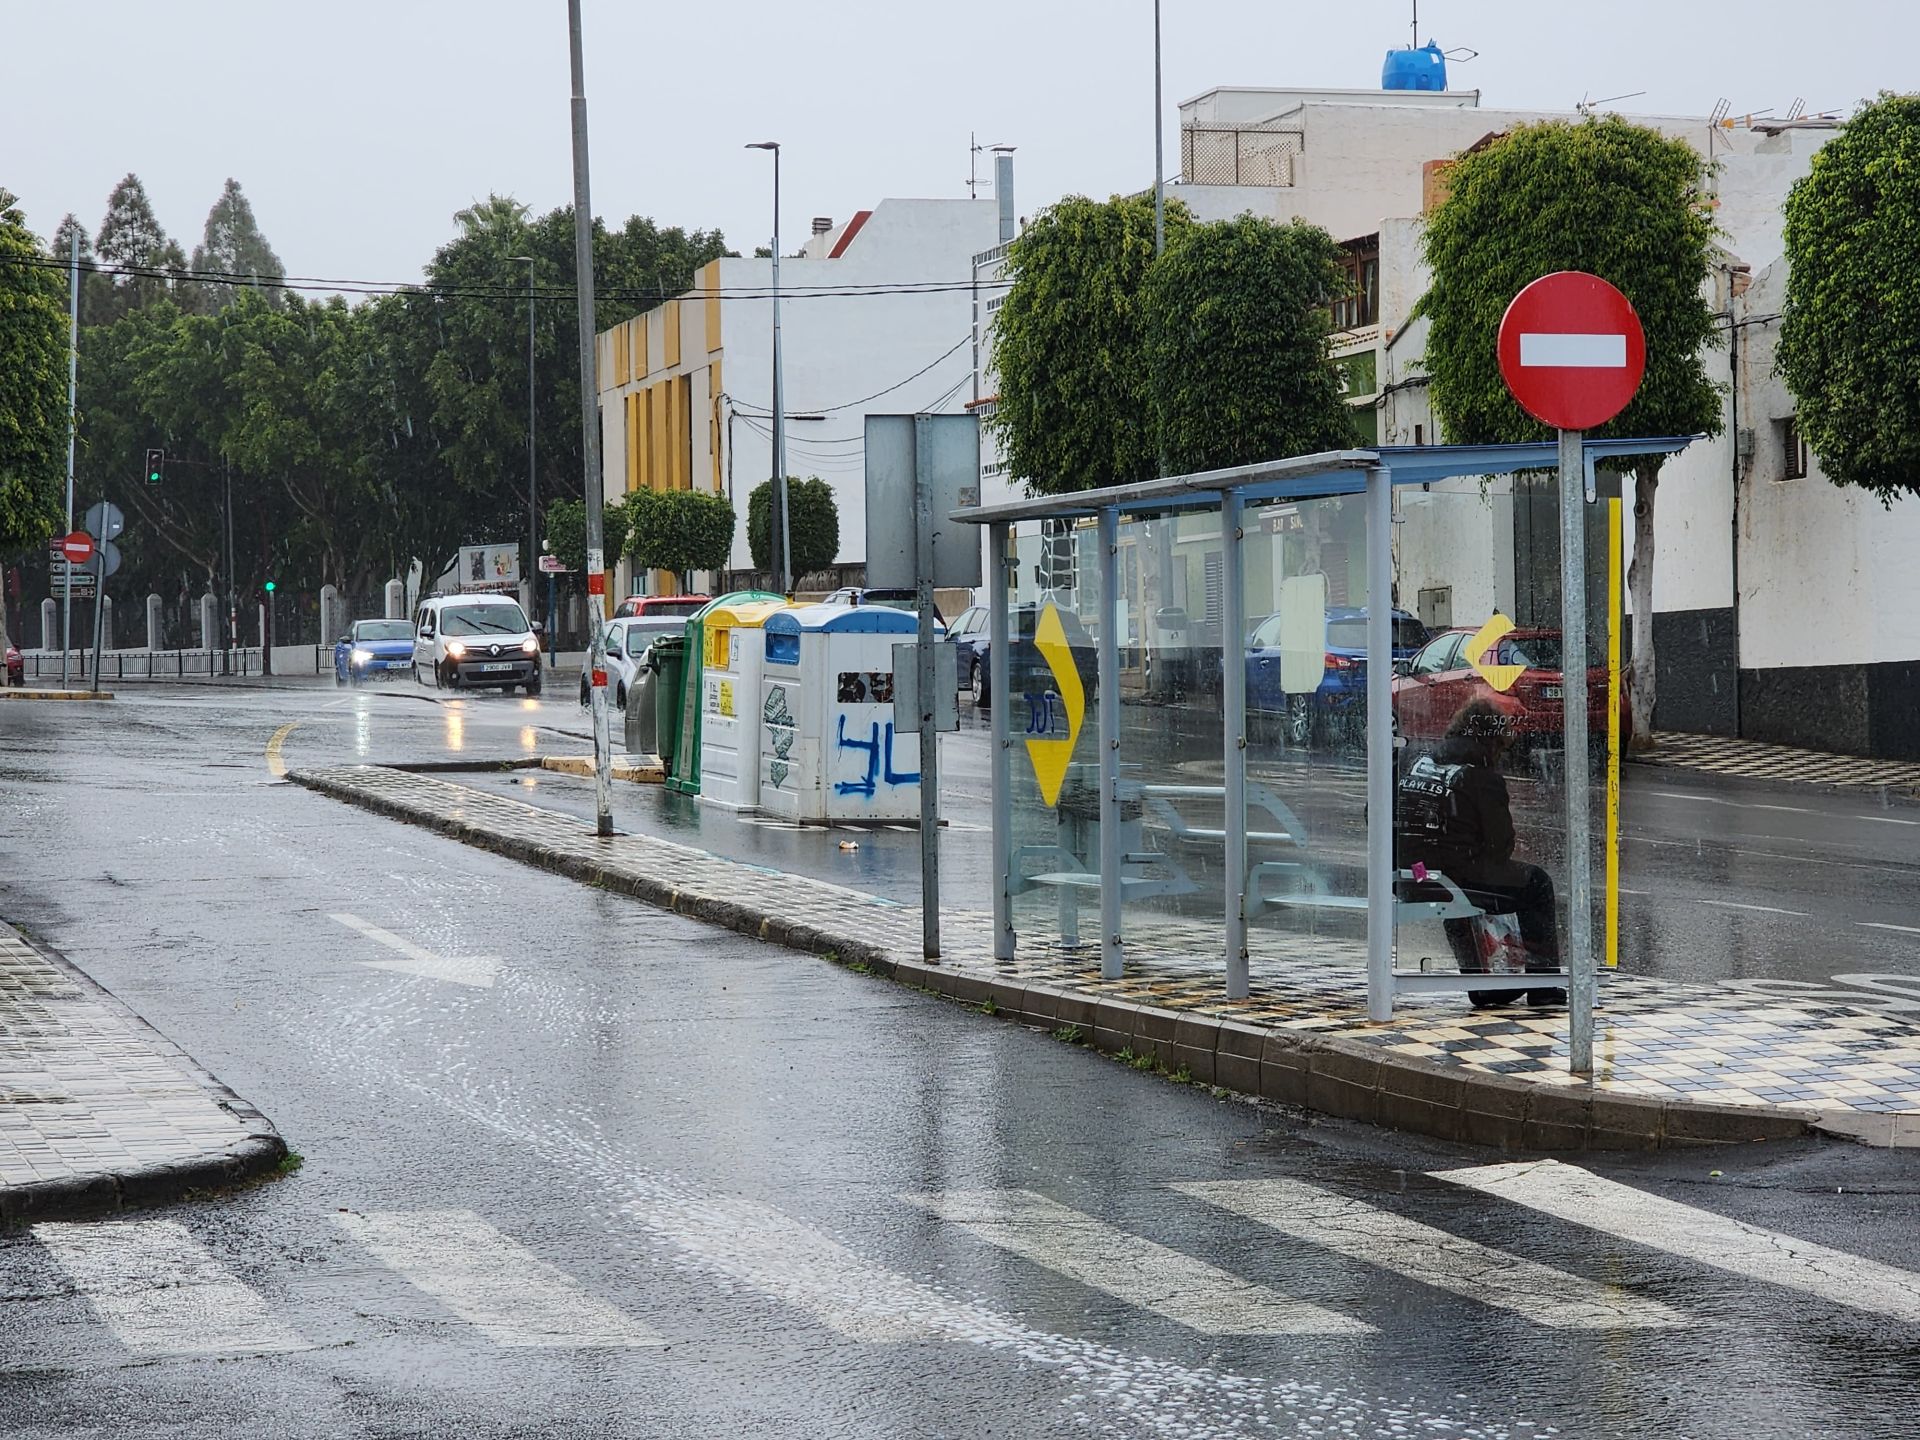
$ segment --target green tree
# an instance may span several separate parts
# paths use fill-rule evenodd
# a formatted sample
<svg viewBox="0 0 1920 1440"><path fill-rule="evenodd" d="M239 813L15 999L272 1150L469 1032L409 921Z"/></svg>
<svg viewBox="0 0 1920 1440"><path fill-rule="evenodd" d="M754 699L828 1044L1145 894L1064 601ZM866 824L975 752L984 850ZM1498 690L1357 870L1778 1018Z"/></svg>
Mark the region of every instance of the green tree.
<svg viewBox="0 0 1920 1440"><path fill-rule="evenodd" d="M1920 340L1912 298L1914 277L1920 270L1920 96L1885 94L1860 110L1813 158L1809 174L1796 183L1786 203L1785 254L1789 267L1777 366L1795 400L1799 429L1832 483L1868 489L1887 504L1903 495L1920 495Z"/></svg>
<svg viewBox="0 0 1920 1440"><path fill-rule="evenodd" d="M636 566L672 572L685 590L692 570L722 570L727 563L734 538L736 519L733 505L720 493L689 490L654 491L632 491L627 502L631 522L626 551Z"/></svg>
<svg viewBox="0 0 1920 1440"><path fill-rule="evenodd" d="M1433 403L1450 441L1469 444L1538 441L1552 433L1521 411L1498 374L1496 336L1505 308L1524 285L1550 272L1575 269L1597 274L1622 290L1635 307L1646 334L1646 376L1633 402L1594 436L1717 434L1722 428L1720 393L1705 371L1701 350L1717 342L1712 309L1704 294L1714 229L1702 194L1703 160L1689 145L1617 117L1521 126L1480 150L1460 157L1449 171L1449 193L1428 220L1424 250L1434 280L1419 309L1432 319L1425 355ZM1636 745L1651 745L1656 695L1653 590L1659 456L1633 461L1635 536L1629 579L1633 602L1633 719Z"/></svg>
<svg viewBox="0 0 1920 1440"><path fill-rule="evenodd" d="M833 564L839 552L839 516L832 486L818 477L788 477L787 492L790 509L788 532L793 554L791 568L794 581ZM756 570L771 571L774 563L771 534L773 483L769 478L750 491L748 507L748 540L750 557Z"/></svg>
<svg viewBox="0 0 1920 1440"><path fill-rule="evenodd" d="M1173 472L1191 472L1351 446L1354 436L1351 413L1341 400L1340 376L1328 358L1329 306L1348 289L1340 247L1322 228L1244 217L1186 228L1147 272L1138 300L1147 390L1161 458Z"/></svg>
<svg viewBox="0 0 1920 1440"><path fill-rule="evenodd" d="M168 296L174 282L165 275L151 272L183 272L187 261L179 245L165 235L141 181L131 172L116 185L108 198L108 208L93 247L102 266L124 267L145 273L115 275L105 292L98 320L109 321L130 310Z"/></svg>
<svg viewBox="0 0 1920 1440"><path fill-rule="evenodd" d="M206 218L202 240L192 253L191 268L195 273L213 273L260 280L284 279L285 267L267 241L237 180L229 178ZM210 311L229 305L237 291L235 286L191 283L195 289L197 302L193 308ZM275 309L283 305L285 292L271 285L259 291Z"/></svg>
<svg viewBox="0 0 1920 1440"><path fill-rule="evenodd" d="M1104 203L1073 195L1042 211L1011 245L1007 261L1011 284L994 324L994 357L999 396L993 420L1011 473L1022 477L1033 494L1057 494L1148 479L1159 468L1141 335L1141 291L1154 258L1152 204L1148 197L1115 197ZM1166 207L1167 246L1174 248L1190 221L1185 206L1170 201Z"/></svg>
<svg viewBox="0 0 1920 1440"><path fill-rule="evenodd" d="M42 546L63 518L64 470L69 417L67 403L68 323L65 288L59 272L44 265L46 257L11 193L0 188L0 555Z"/></svg>
<svg viewBox="0 0 1920 1440"><path fill-rule="evenodd" d="M584 501L558 500L547 505L543 538L569 571L586 572L586 518ZM630 506L633 496L629 495L620 500L604 502L602 518L603 553L610 574L613 562L626 551L633 517Z"/></svg>

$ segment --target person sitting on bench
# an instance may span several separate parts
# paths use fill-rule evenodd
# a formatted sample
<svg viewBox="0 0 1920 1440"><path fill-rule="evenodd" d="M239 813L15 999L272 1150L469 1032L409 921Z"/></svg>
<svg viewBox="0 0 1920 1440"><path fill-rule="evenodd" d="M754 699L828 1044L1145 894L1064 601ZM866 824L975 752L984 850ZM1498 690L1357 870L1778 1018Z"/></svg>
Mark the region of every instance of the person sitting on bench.
<svg viewBox="0 0 1920 1440"><path fill-rule="evenodd" d="M1500 769L1501 760L1516 738L1510 717L1491 700L1476 697L1462 706L1449 725L1442 743L1429 755L1419 757L1399 783L1395 811L1395 867L1407 870L1419 864L1447 875L1487 914L1516 914L1530 972L1561 970L1553 884L1542 867L1514 859L1515 833L1508 791ZM1455 955L1478 957L1469 919L1443 922ZM1469 994L1476 1006L1504 1004L1519 991L1476 991ZM1533 1005L1565 1003L1563 989L1537 989L1526 993Z"/></svg>

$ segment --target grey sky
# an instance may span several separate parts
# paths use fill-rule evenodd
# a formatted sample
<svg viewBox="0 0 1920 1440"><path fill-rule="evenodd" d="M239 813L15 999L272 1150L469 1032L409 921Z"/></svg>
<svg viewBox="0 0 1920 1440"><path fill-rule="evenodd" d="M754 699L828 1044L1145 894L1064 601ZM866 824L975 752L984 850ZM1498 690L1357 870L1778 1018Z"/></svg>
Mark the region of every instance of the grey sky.
<svg viewBox="0 0 1920 1440"><path fill-rule="evenodd" d="M238 177L291 274L410 281L451 229L451 212L495 190L547 210L569 196L565 0L362 0L64 4L0 0L0 184L20 194L34 228L47 235L68 209L96 230L110 186L130 169L143 177L165 227L190 250L226 176ZM977 0L954 6L895 0L743 0L703 4L584 0L595 211L615 221L639 212L664 223L720 228L746 252L768 232L769 161L741 144L770 137L785 143L783 240L799 241L814 214L839 219L884 197L965 194L968 133L1016 144L1021 214L1071 191L1102 195L1151 183L1151 0ZM1920 43L1920 7L1909 0L1601 0L1423 0L1422 36L1481 52L1453 70L1455 88L1480 88L1486 104L1556 108L1644 89L1619 109L1703 114L1723 95L1737 110L1840 107L1911 80ZM1168 174L1179 169L1175 103L1216 84L1376 87L1384 50L1408 38L1408 0L1164 0Z"/></svg>

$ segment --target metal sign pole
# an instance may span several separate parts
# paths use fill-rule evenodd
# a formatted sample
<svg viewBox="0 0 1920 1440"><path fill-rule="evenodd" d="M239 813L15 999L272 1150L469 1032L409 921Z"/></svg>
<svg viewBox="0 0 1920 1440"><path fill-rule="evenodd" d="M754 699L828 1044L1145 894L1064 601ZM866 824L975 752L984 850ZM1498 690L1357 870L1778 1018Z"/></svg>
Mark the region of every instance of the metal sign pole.
<svg viewBox="0 0 1920 1440"><path fill-rule="evenodd" d="M914 498L916 517L915 576L917 623L916 667L920 754L919 787L923 955L930 961L940 956L939 825L938 731L935 724L937 684L933 626L934 525L932 499L934 465L930 415L917 415L914 421Z"/></svg>
<svg viewBox="0 0 1920 1440"><path fill-rule="evenodd" d="M1559 430L1559 493L1561 534L1562 688L1569 922L1568 967L1570 974L1569 1070L1576 1074L1591 1074L1595 987L1591 883L1587 631L1583 431Z"/></svg>
<svg viewBox="0 0 1920 1440"><path fill-rule="evenodd" d="M1010 864L1012 844L1010 698L1009 694L1011 629L1009 611L1008 524L999 522L989 526L989 559L988 563L989 609L988 703L991 732L991 760L994 959L1009 961L1014 960L1016 939L1012 913Z"/></svg>
<svg viewBox="0 0 1920 1440"><path fill-rule="evenodd" d="M69 365L69 436L66 489L66 535L74 531L75 458L77 434L77 356L80 283L79 266L79 232L77 226L70 234L70 342ZM63 570L62 638L62 688L70 684L69 657L71 646L72 565L69 560Z"/></svg>

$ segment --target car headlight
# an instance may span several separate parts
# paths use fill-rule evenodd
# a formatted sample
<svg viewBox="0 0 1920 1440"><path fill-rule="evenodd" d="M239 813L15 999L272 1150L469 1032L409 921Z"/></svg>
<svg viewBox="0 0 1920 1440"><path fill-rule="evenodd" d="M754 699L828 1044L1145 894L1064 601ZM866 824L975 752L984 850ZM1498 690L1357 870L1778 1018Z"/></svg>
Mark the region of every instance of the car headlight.
<svg viewBox="0 0 1920 1440"><path fill-rule="evenodd" d="M457 659L465 655L467 647L461 642L457 640L449 640L446 645L446 651L449 658Z"/></svg>
<svg viewBox="0 0 1920 1440"><path fill-rule="evenodd" d="M355 647L350 654L351 664L363 666L370 663L374 657L370 651L361 647Z"/></svg>
<svg viewBox="0 0 1920 1440"><path fill-rule="evenodd" d="M522 651L527 654L533 654L537 653L539 649L539 645L536 639L529 637L522 642L520 647Z"/></svg>

